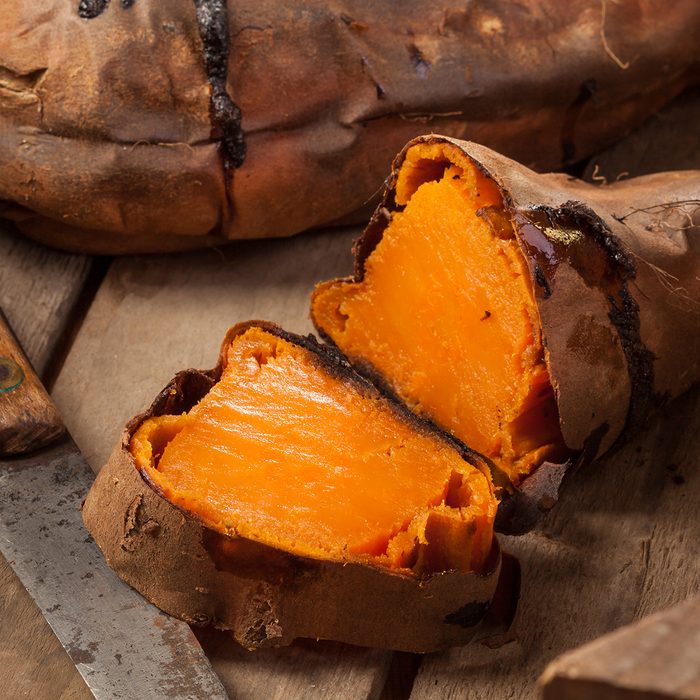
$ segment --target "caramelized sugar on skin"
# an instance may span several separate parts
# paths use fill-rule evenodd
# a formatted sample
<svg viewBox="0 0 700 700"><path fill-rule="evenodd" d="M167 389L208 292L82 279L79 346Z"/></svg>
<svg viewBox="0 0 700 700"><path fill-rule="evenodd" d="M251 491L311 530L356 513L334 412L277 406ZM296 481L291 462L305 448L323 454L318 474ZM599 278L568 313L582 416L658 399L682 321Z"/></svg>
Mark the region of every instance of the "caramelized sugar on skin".
<svg viewBox="0 0 700 700"><path fill-rule="evenodd" d="M131 450L138 465L166 498L222 533L243 536L300 554L345 560L369 560L387 567L426 573L435 564L466 570L480 570L491 549L492 525L496 507L489 480L442 438L415 425L384 398L354 382L328 372L312 352L256 327L233 339L221 379L189 414L148 419L132 437Z"/></svg>
<svg viewBox="0 0 700 700"><path fill-rule="evenodd" d="M492 458L516 483L546 458L556 459L563 450L556 405L543 356L540 328L529 274L495 184L481 173L463 155L442 144L413 146L400 172L396 189L396 202L406 209L395 212L380 241L366 261L363 281L334 281L317 286L312 302L313 322L358 366L379 375L412 410L432 420L475 449Z"/></svg>

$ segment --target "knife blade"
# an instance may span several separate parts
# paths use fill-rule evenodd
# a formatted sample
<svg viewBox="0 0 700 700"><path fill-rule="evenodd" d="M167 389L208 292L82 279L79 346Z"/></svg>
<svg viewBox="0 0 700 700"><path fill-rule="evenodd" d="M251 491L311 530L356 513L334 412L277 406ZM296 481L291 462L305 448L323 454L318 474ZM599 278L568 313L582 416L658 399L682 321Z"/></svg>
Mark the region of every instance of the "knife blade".
<svg viewBox="0 0 700 700"><path fill-rule="evenodd" d="M97 700L125 699L227 700L228 696L189 626L159 611L113 573L81 521L80 506L95 476L67 433L51 400L32 369L0 312L0 550L40 609Z"/></svg>

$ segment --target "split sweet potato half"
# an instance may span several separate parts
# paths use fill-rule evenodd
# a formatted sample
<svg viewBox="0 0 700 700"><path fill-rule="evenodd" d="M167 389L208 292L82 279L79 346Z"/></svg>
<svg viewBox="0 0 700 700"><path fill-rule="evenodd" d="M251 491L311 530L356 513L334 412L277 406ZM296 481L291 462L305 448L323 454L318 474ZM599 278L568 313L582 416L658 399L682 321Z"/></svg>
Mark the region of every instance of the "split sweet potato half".
<svg viewBox="0 0 700 700"><path fill-rule="evenodd" d="M487 462L382 394L331 351L265 323L251 322L234 327L225 339L217 368L209 372L190 371L179 374L145 414L133 420L109 463L100 473L83 507L85 523L116 573L164 610L190 622L229 629L245 647L288 644L296 637L328 638L356 644L423 652L469 641L486 613L500 577L501 557L492 531L497 506Z"/></svg>
<svg viewBox="0 0 700 700"><path fill-rule="evenodd" d="M542 0L448 4L406 0L399 6L387 0L274 2L207 0L111 0L3 0L0 31L0 194L2 212L30 236L55 246L94 254L194 249L239 238L288 235L346 217L365 205L380 188L387 164L406 141L431 129L483 143L542 171L580 160L627 133L685 87L698 82L700 7L696 0L620 0L613 2Z"/></svg>
<svg viewBox="0 0 700 700"><path fill-rule="evenodd" d="M353 365L422 415L494 461L498 485L515 496L499 506L499 527L512 532L529 528L553 502L565 471L573 462L594 458L610 448L626 429L639 429L651 408L689 388L700 376L700 261L696 236L700 197L700 174L690 171L655 175L598 187L561 175L540 175L484 147L439 136L424 136L410 143L397 158L384 199L355 248L355 277L319 284L312 299L312 317L320 333L338 347Z"/></svg>

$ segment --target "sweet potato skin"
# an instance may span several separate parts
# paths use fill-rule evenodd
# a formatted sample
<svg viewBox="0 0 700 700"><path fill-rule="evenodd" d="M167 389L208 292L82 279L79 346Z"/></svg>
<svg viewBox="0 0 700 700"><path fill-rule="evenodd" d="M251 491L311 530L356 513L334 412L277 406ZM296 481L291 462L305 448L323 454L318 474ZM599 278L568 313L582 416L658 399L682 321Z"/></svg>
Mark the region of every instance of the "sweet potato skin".
<svg viewBox="0 0 700 700"><path fill-rule="evenodd" d="M515 497L501 502L497 527L505 532L519 532L532 528L546 507L552 505L568 466L591 460L611 448L623 434L642 428L650 410L689 388L700 379L700 258L696 233L700 215L700 171L660 173L598 187L557 173L542 175L484 146L439 135L427 135L409 142L397 157L382 200L361 238L355 243L355 282L363 279L364 262L380 240L394 210L394 188L408 151L416 144L441 144L446 148L462 153L498 185L531 274L545 345L545 357L557 400L564 443L576 455L568 465L545 464L523 482Z"/></svg>
<svg viewBox="0 0 700 700"><path fill-rule="evenodd" d="M131 437L142 422L151 416L186 412L208 391L220 375L224 351L217 369L206 372L191 370L179 373L157 398L147 412L131 420L107 465L101 470L83 506L83 520L111 566L119 576L163 610L190 623L230 630L238 642L249 649L285 645L300 637L331 639L361 645L423 653L467 642L475 635L494 595L500 575L501 555L496 541L486 574L449 571L423 579L356 562L345 563L298 556L243 538L231 538L211 530L158 495L141 476L128 449ZM232 337L252 324L243 324L232 329L224 343L224 349ZM277 327L256 322L271 331Z"/></svg>
<svg viewBox="0 0 700 700"><path fill-rule="evenodd" d="M583 158L618 138L698 78L700 10L695 0L592 3L586 0L506 3L491 0L456 9L444 3L402 2L400 17L390 2L304 0L295 4L203 0L199 5L223 8L228 22L228 59L224 87L241 111L245 154L239 167L226 165L220 146L228 137L212 117L211 90L194 3L190 0L134 1L128 9L114 1L92 20L79 17L77 0L51 0L40 4L6 0L0 24L0 199L7 201L3 211L27 234L55 246L98 254L192 249L239 238L288 235L347 216L365 204L381 184L386 163L407 140L430 129L483 143L540 170Z"/></svg>

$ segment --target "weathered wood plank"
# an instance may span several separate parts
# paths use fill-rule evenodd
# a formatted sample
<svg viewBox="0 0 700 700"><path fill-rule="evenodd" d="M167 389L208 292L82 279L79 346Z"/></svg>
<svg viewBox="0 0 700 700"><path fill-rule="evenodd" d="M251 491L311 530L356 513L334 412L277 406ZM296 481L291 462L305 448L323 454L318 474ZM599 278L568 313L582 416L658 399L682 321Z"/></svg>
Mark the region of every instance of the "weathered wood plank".
<svg viewBox="0 0 700 700"><path fill-rule="evenodd" d="M350 245L358 230L307 233L294 239L238 243L220 251L155 257L131 257L114 261L88 313L54 387L54 397L76 441L92 466L98 470L116 443L125 420L145 408L176 371L188 367L213 367L226 329L237 322L256 317L277 322L289 330L304 333L312 330L308 315L309 294L316 281L352 271ZM330 697L358 698L377 697L387 673L390 653L330 645L298 644L289 649L252 655L226 643L225 636L211 634L202 637L216 669L233 697L325 698Z"/></svg>
<svg viewBox="0 0 700 700"><path fill-rule="evenodd" d="M548 662L557 655L638 618L639 613L682 600L692 591L700 591L700 522L696 515L700 506L700 471L693 469L700 446L700 391L696 390L675 402L665 415L657 416L647 433L612 455L580 471L569 480L562 498L540 531L520 538L505 538L505 548L519 557L522 566L523 588L512 642L496 650L477 645L426 658L415 681L411 700L460 697L487 700L535 697L536 680ZM669 551L676 565L669 566ZM668 468L680 464L680 472ZM683 474L684 482L679 484L678 474ZM684 511L677 523L678 510Z"/></svg>
<svg viewBox="0 0 700 700"><path fill-rule="evenodd" d="M13 231L6 221L0 224L0 304L23 348L39 375L43 378L48 362L65 330L89 272L91 260L88 256L58 252L36 244Z"/></svg>
<svg viewBox="0 0 700 700"><path fill-rule="evenodd" d="M0 303L20 340L29 359L40 374L45 371L56 348L56 342L64 333L90 268L90 258L52 251L16 235L6 226L0 229ZM31 698L35 700L86 700L92 696L41 613L4 558L0 556L0 691L2 698Z"/></svg>
<svg viewBox="0 0 700 700"><path fill-rule="evenodd" d="M585 700L592 698L599 700L700 700L700 597L695 597L685 602L605 636L557 659L547 668L541 680L543 700Z"/></svg>

